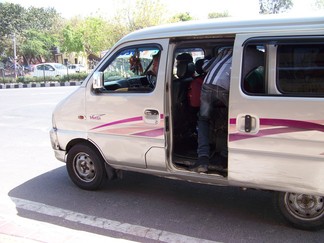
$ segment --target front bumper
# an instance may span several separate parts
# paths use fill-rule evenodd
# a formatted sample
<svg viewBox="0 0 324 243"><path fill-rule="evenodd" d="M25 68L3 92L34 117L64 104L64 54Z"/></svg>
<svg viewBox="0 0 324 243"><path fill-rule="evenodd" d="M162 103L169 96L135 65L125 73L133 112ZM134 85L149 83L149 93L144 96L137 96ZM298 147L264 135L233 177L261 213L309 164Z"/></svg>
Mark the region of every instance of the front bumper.
<svg viewBox="0 0 324 243"><path fill-rule="evenodd" d="M56 159L60 160L58 161L66 162L65 157L66 159L66 151L58 150L54 150L54 152Z"/></svg>
<svg viewBox="0 0 324 243"><path fill-rule="evenodd" d="M66 155L66 151L61 149L59 145L57 134L57 130L56 128L52 128L50 131L50 139L52 147L54 151L55 157L59 160L63 162L67 162L65 160Z"/></svg>

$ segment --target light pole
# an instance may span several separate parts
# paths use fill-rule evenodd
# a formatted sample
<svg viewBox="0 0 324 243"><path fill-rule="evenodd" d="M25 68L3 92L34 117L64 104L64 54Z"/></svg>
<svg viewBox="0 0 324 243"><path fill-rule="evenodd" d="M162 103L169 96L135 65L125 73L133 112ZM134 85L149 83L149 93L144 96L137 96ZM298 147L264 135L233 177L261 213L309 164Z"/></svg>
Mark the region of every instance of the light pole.
<svg viewBox="0 0 324 243"><path fill-rule="evenodd" d="M17 77L17 72L16 68L17 70L16 59L16 41L15 34L14 32L12 39L13 37L12 41L13 39L13 43L14 57L14 76L16 80Z"/></svg>

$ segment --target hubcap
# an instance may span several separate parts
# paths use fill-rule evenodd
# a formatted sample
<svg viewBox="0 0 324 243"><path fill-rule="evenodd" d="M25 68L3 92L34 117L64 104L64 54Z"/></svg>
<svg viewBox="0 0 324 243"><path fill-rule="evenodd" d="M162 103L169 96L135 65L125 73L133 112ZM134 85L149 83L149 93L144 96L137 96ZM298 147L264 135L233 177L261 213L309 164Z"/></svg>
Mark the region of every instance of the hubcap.
<svg viewBox="0 0 324 243"><path fill-rule="evenodd" d="M324 212L324 206L323 197L319 196L308 195L304 194L286 193L284 198L286 207L290 214L297 218L304 220L314 220L323 216Z"/></svg>
<svg viewBox="0 0 324 243"><path fill-rule="evenodd" d="M85 153L80 153L76 155L74 159L74 170L76 175L82 180L86 182L90 182L94 179L96 174L95 171L95 166L89 155Z"/></svg>

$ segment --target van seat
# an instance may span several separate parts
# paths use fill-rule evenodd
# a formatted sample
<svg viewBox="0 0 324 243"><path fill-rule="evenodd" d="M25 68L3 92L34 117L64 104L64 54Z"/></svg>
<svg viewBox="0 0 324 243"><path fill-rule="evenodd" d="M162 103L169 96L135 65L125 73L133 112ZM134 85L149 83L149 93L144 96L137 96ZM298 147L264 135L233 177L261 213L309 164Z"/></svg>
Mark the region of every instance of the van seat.
<svg viewBox="0 0 324 243"><path fill-rule="evenodd" d="M172 85L172 99L173 121L174 129L175 133L181 133L181 129L186 129L185 126L187 118L186 117L189 105L188 102L188 92L189 86L192 80L193 80L193 76L195 72L195 66L193 62L180 62L177 67L177 73L178 79L173 80Z"/></svg>

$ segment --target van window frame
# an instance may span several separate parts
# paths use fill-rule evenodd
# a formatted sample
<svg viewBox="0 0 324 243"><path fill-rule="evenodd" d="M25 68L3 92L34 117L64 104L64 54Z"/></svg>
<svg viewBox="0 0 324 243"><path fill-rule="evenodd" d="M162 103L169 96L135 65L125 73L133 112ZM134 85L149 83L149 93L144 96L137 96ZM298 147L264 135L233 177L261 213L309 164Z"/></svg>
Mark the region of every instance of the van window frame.
<svg viewBox="0 0 324 243"><path fill-rule="evenodd" d="M151 49L157 49L160 54L163 50L163 49L161 45L157 43L147 43L143 44L137 44L133 45L125 46L115 51L112 56L109 57L100 68L99 71L104 72L111 63L116 60L117 57L123 52L127 50L136 49L146 49L144 48ZM127 90L123 90L117 91L113 90L109 90L105 88L100 89L99 94L133 94L140 93L138 94L147 93L151 93L155 90L156 86L154 88L149 90L150 89ZM149 70L152 65L152 60L149 65L143 70L143 74L148 70ZM158 70L160 69L161 65L160 60L159 62L159 66ZM141 78L147 77L143 75L143 77ZM125 78L126 82L127 78ZM139 77L138 80L140 79Z"/></svg>
<svg viewBox="0 0 324 243"><path fill-rule="evenodd" d="M303 45L324 44L324 35L314 35L300 36L294 35L292 36L273 36L253 37L248 39L244 41L242 45L243 49L243 55L241 67L242 68L241 77L240 83L241 89L246 95L253 96L277 96L284 97L282 96L289 97L301 97L324 98L324 92L319 94L313 93L306 93L298 92L294 93L290 92L286 92L280 88L280 81L278 75L278 45ZM257 94L259 93L252 93L245 91L244 87L243 67L243 63L245 58L244 51L247 45L264 45L265 47L270 46L274 46L276 50L275 57L276 58L274 67L276 71L272 71L275 78L275 83L277 92L273 93ZM265 81L267 85L267 78L268 80L270 70L269 69L269 65L267 60L265 60Z"/></svg>

